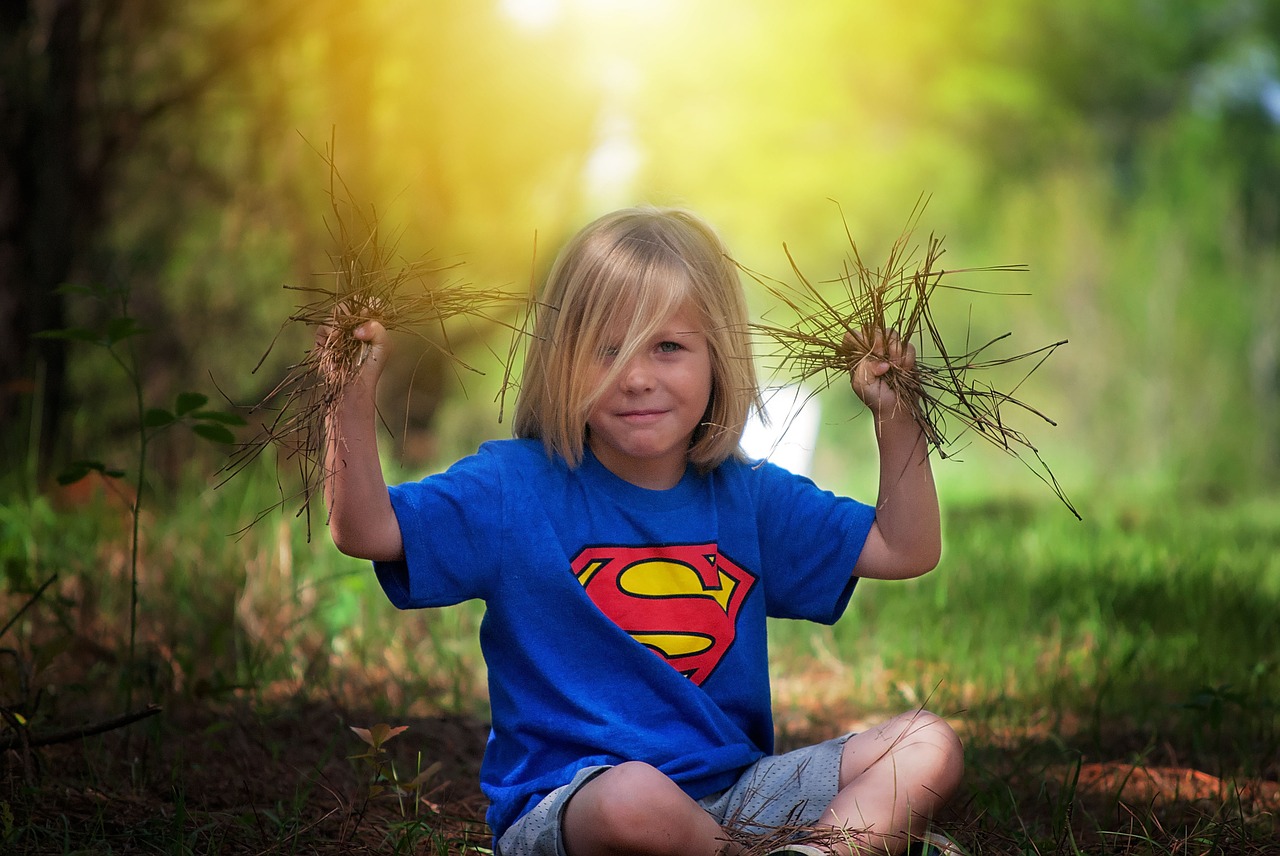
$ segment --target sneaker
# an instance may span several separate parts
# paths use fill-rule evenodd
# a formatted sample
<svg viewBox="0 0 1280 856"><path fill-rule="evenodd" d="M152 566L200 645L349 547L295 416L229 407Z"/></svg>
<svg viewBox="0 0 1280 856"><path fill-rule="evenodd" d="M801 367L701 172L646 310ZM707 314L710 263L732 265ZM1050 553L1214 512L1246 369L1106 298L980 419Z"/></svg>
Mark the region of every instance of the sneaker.
<svg viewBox="0 0 1280 856"><path fill-rule="evenodd" d="M919 838L911 843L906 851L906 856L968 856L967 852L957 843L947 836L940 833L930 831L921 834Z"/></svg>

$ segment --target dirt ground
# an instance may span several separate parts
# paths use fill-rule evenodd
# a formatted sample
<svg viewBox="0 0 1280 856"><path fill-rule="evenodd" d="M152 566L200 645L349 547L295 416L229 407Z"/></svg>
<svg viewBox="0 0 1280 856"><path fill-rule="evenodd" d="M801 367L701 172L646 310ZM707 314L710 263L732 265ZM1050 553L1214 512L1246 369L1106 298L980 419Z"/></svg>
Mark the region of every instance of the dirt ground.
<svg viewBox="0 0 1280 856"><path fill-rule="evenodd" d="M182 703L139 722L97 736L35 748L6 750L0 770L0 851L6 854L175 853L258 854L458 853L490 845L477 778L488 726L465 716L403 717L387 724L408 728L386 744L401 781L438 764L423 786L424 802L416 809L386 794L370 800L371 767L356 757L367 749L350 726L371 727L383 720L367 709L315 698L277 703L270 712L241 703ZM1273 830L1280 807L1280 786L1273 781L1231 782L1155 758L1143 766L1109 758L1058 767L1026 763L1031 754L1024 746L1007 752L983 750L966 791L943 818L963 841L983 842L982 853L1022 852L1005 833L1019 826L1050 828L1056 823L1082 827L1077 843L1094 842L1076 853L1225 853L1235 850L1193 845L1198 829L1243 836L1250 821L1212 825L1213 818L1242 807ZM820 738L839 724L811 718L784 731L784 745ZM1001 790L1012 796L1017 816L1002 819L992 807ZM1274 851L1242 837L1240 853L1280 853L1280 841ZM1116 831L1108 842L1087 831L1100 824ZM1129 750L1118 738L1114 756L1121 759Z"/></svg>
<svg viewBox="0 0 1280 856"><path fill-rule="evenodd" d="M224 854L461 852L465 843L489 846L478 774L488 728L484 723L464 717L401 718L390 724L409 727L385 746L401 780L434 764L440 765L423 787L426 802L415 812L387 794L368 799L373 772L367 761L351 758L368 750L349 726L371 727L383 719L327 700L290 703L269 714L238 705L190 706L174 709L110 733L58 745L5 752L0 799L9 803L12 829L23 833L0 845L0 852L18 854L171 852ZM434 840L423 830L438 830Z"/></svg>

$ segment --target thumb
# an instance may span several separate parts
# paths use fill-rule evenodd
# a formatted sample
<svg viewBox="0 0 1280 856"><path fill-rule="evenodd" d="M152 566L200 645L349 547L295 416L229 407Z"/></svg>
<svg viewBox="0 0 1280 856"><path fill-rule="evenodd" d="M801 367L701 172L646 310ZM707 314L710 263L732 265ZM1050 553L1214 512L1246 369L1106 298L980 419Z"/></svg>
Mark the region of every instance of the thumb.
<svg viewBox="0 0 1280 856"><path fill-rule="evenodd" d="M390 350L390 340L386 329L380 322L371 320L364 323L352 331L353 338L365 344L357 361L361 380L375 384L385 367Z"/></svg>

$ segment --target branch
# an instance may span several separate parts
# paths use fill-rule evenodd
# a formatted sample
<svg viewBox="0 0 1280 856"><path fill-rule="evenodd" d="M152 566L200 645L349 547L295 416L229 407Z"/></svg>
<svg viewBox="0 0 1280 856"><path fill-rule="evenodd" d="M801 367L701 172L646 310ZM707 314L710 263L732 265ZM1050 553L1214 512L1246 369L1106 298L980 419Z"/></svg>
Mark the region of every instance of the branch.
<svg viewBox="0 0 1280 856"><path fill-rule="evenodd" d="M34 747L68 742L103 733L126 726L160 713L162 709L159 705L151 704L144 709L99 722L64 731L40 735L27 733L25 737L21 734L10 735L0 740L0 752L20 747Z"/></svg>
<svg viewBox="0 0 1280 856"><path fill-rule="evenodd" d="M27 609L31 607L42 595L47 588L57 579L58 574L55 572L43 583L36 590L25 603L0 630L0 637L3 637Z"/></svg>

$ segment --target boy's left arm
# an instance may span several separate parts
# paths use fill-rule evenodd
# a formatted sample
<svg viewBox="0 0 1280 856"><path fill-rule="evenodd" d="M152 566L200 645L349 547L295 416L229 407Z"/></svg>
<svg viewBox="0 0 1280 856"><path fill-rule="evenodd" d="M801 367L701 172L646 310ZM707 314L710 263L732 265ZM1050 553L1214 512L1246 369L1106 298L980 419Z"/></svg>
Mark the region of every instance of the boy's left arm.
<svg viewBox="0 0 1280 856"><path fill-rule="evenodd" d="M851 372L851 385L870 410L874 421L880 461L879 489L875 519L853 572L859 578L902 579L920 576L938 565L941 553L941 527L939 503L928 454L928 442L921 426L916 422L906 402L901 402L883 377L893 368L915 372L915 350L909 342L901 342L896 332L875 331L869 351L886 359L870 356L860 361Z"/></svg>

